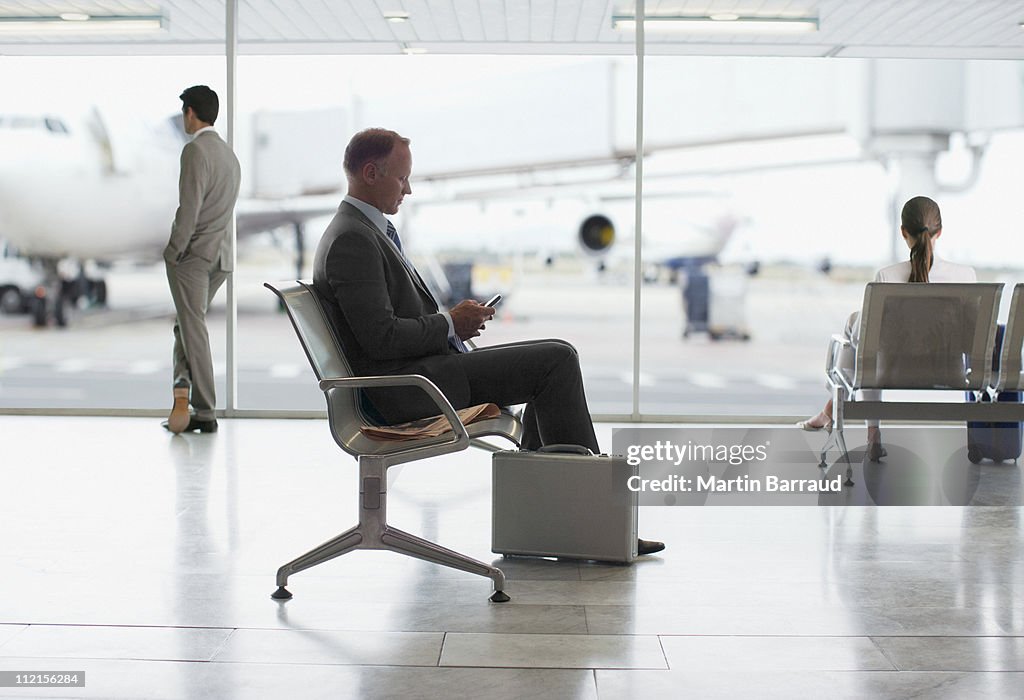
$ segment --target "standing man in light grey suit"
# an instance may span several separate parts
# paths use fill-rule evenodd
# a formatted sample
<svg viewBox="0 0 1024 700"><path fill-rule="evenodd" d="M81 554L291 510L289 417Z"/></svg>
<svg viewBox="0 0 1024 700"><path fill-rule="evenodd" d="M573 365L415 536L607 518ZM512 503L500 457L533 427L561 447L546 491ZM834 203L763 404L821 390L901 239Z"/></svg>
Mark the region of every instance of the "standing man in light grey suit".
<svg viewBox="0 0 1024 700"><path fill-rule="evenodd" d="M169 284L177 315L174 327L173 372L173 408L164 427L175 432L216 432L214 374L206 316L209 304L233 267L228 229L240 188L240 167L236 156L212 127L220 110L216 92L206 86L192 86L180 94L185 132L194 137L182 150L179 185L179 205L172 225L170 239L163 253Z"/></svg>

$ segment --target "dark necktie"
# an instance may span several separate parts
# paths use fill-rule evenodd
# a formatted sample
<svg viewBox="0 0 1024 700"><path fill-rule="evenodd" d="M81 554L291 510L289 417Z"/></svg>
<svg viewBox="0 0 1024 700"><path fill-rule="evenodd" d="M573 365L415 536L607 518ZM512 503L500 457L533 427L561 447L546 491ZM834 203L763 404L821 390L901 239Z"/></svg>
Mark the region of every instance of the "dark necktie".
<svg viewBox="0 0 1024 700"><path fill-rule="evenodd" d="M396 227L389 221L387 221L386 235L395 245L402 258L405 265L414 276L418 274L406 256L399 236ZM469 352L469 348L465 344L463 340L456 335L449 337L449 344L455 349L462 353ZM436 298L434 303L437 304Z"/></svg>
<svg viewBox="0 0 1024 700"><path fill-rule="evenodd" d="M387 221L387 226L386 235L395 245L405 259L405 256L401 241L401 240L395 227L391 221Z"/></svg>

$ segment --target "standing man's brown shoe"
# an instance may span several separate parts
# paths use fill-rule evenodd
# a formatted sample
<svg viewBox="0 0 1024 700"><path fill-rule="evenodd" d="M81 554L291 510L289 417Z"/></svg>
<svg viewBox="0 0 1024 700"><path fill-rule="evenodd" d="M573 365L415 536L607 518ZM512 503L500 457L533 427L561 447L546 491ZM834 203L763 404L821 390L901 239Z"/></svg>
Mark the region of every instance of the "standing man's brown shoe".
<svg viewBox="0 0 1024 700"><path fill-rule="evenodd" d="M172 409L167 422L167 428L172 432L177 434L186 430L189 425L191 418L189 408L189 387L175 387L173 390L174 401Z"/></svg>

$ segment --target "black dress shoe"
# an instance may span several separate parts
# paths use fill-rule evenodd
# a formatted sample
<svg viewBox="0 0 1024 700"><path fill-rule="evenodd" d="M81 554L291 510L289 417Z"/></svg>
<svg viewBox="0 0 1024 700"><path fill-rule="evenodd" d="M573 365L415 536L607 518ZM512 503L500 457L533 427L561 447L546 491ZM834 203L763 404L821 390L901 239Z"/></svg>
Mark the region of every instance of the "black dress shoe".
<svg viewBox="0 0 1024 700"><path fill-rule="evenodd" d="M664 543L657 541L653 541L641 539L638 538L638 543L637 552L638 556L652 554L666 549Z"/></svg>
<svg viewBox="0 0 1024 700"><path fill-rule="evenodd" d="M192 415L186 428L182 432L191 432L198 431L202 433L210 433L217 432L218 426L216 419L206 421L198 419ZM173 432L170 427L167 421L163 421L161 425L167 430Z"/></svg>

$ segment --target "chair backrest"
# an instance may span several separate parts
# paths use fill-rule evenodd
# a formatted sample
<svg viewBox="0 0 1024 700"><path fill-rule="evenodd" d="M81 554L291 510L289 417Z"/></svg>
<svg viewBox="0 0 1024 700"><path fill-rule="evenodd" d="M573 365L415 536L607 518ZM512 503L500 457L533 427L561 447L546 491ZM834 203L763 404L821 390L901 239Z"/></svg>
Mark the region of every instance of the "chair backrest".
<svg viewBox="0 0 1024 700"><path fill-rule="evenodd" d="M354 375L326 315L317 291L309 282L298 281L293 283L283 283L278 287L269 283L264 284L280 298L318 381L327 378L350 377ZM330 426L335 440L346 452L355 456L366 454L379 454L389 452L388 445L371 440L361 433L360 427L373 424L365 415L360 406L360 392L356 389L332 389L326 393Z"/></svg>
<svg viewBox="0 0 1024 700"><path fill-rule="evenodd" d="M1008 319L1004 335L1000 357L1000 366L999 377L995 387L1000 391L1018 391L1024 388L1024 367L1022 367L1022 353L1024 342L1024 283L1019 283L1014 286L1011 299Z"/></svg>
<svg viewBox="0 0 1024 700"><path fill-rule="evenodd" d="M264 285L280 298L318 381L330 377L342 377L353 376L318 298L318 294L311 284L301 281L286 286L276 287L268 282Z"/></svg>
<svg viewBox="0 0 1024 700"><path fill-rule="evenodd" d="M377 424L363 412L360 389L332 387L325 392L328 408L328 420L332 435L341 449L358 458L370 456L383 459L388 466L465 449L470 442L458 439L451 430L435 437L423 437L408 441L375 440L363 434L360 428ZM306 355L318 380L355 376L345 358L342 346L332 328L320 295L310 282L283 282L276 286L268 283L264 285L280 298ZM504 414L498 418L475 422L470 437L501 436L519 445L523 431L522 422L510 415Z"/></svg>
<svg viewBox="0 0 1024 700"><path fill-rule="evenodd" d="M944 389L979 390L989 385L991 378L991 361L994 344L995 325L1002 285L997 283L869 283L865 291L856 356L855 387L859 389Z"/></svg>

